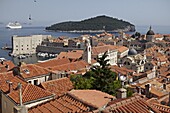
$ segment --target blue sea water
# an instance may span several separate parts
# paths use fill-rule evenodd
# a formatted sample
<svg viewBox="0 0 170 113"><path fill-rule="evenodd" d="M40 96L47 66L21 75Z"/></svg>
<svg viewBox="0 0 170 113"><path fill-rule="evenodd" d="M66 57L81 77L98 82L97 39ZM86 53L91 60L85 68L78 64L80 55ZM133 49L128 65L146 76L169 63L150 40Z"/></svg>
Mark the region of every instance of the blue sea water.
<svg viewBox="0 0 170 113"><path fill-rule="evenodd" d="M10 46L12 45L11 41L11 37L14 35L22 36L35 35L39 34L46 35L51 35L55 37L64 36L73 37L77 37L83 35L80 33L74 33L58 32L53 32L47 31L46 32L45 27L24 27L21 29L7 29L3 26L0 26L0 48L6 45ZM170 26L152 26L152 28L155 33L166 34L170 34ZM7 58L5 59L11 60L16 64L20 61L19 59L10 57L8 54L10 51L8 50L4 50L0 49L0 57ZM149 26L136 26L136 31L140 32L142 34L146 34L147 30L148 32ZM22 58L22 60L27 63L33 63L38 62L36 61L40 59L35 56L28 58L23 60ZM135 32L128 32L129 34L133 34ZM90 35L95 35L95 33L94 33ZM112 33L116 35L118 33Z"/></svg>
<svg viewBox="0 0 170 113"><path fill-rule="evenodd" d="M10 46L12 45L11 38L14 35L23 36L36 35L40 34L45 35L51 35L55 37L64 36L73 37L77 37L81 35L81 34L76 33L72 33L56 32L50 32L45 30L45 27L24 27L21 29L7 29L4 27L0 27L0 48L3 48L1 47L8 45L6 46ZM23 61L27 63L34 63L38 61L40 59L41 61L41 58L35 57L37 56L30 57L26 59L22 59L14 58L11 57L7 54L11 51L9 50L4 50L0 49L0 58L2 57L8 59L8 60L12 60L15 64L18 64L19 61Z"/></svg>

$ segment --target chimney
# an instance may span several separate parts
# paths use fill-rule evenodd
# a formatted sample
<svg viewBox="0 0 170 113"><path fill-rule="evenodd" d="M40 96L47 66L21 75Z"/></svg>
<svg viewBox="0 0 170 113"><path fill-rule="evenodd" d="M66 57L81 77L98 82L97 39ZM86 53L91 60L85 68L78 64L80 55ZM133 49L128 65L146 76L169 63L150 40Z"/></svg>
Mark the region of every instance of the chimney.
<svg viewBox="0 0 170 113"><path fill-rule="evenodd" d="M166 85L167 84L163 83L163 89L166 90Z"/></svg>
<svg viewBox="0 0 170 113"><path fill-rule="evenodd" d="M145 87L145 96L148 98L150 98L150 86L151 88L150 84L146 84Z"/></svg>
<svg viewBox="0 0 170 113"><path fill-rule="evenodd" d="M20 105L18 106L14 106L14 113L28 113L28 110L24 104L23 106L22 99L22 84L20 83L18 83L17 89L19 89L19 95Z"/></svg>
<svg viewBox="0 0 170 113"><path fill-rule="evenodd" d="M15 76L20 75L20 67L14 67L13 70L13 75Z"/></svg>
<svg viewBox="0 0 170 113"><path fill-rule="evenodd" d="M18 83L18 86L17 86L19 90L19 94L20 106L24 105L22 103L22 84L20 83Z"/></svg>
<svg viewBox="0 0 170 113"><path fill-rule="evenodd" d="M8 69L9 69L9 65L6 64L5 68Z"/></svg>
<svg viewBox="0 0 170 113"><path fill-rule="evenodd" d="M127 98L127 90L123 88L119 88L121 89L118 89L117 96L117 98Z"/></svg>
<svg viewBox="0 0 170 113"><path fill-rule="evenodd" d="M5 82L8 83L9 87L9 93L11 93L13 91L12 82L8 80Z"/></svg>
<svg viewBox="0 0 170 113"><path fill-rule="evenodd" d="M137 93L141 94L141 87L137 87Z"/></svg>

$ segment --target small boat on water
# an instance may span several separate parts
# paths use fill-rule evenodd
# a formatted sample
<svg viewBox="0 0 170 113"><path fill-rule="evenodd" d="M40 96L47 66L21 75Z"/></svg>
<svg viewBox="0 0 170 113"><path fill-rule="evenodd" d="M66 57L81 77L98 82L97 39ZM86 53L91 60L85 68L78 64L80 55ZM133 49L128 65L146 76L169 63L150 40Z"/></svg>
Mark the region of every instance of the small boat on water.
<svg viewBox="0 0 170 113"><path fill-rule="evenodd" d="M27 57L24 55L20 55L19 54L18 59L25 59Z"/></svg>
<svg viewBox="0 0 170 113"><path fill-rule="evenodd" d="M13 22L9 22L6 26L7 28L14 29L18 29L22 28L22 25L20 23L16 22L12 23Z"/></svg>

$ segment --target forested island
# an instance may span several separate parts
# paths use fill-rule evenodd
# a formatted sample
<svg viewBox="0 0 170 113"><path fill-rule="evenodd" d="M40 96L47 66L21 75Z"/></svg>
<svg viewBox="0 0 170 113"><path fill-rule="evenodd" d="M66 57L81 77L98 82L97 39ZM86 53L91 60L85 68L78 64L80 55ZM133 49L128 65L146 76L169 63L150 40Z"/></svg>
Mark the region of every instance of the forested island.
<svg viewBox="0 0 170 113"><path fill-rule="evenodd" d="M100 32L105 31L110 32L129 31L135 31L135 26L132 24L128 22L121 20L120 20L116 18L110 17L104 15L102 16L98 16L93 18L87 19L80 21L71 21L59 23L52 25L48 27L46 27L46 30L58 31L71 32Z"/></svg>

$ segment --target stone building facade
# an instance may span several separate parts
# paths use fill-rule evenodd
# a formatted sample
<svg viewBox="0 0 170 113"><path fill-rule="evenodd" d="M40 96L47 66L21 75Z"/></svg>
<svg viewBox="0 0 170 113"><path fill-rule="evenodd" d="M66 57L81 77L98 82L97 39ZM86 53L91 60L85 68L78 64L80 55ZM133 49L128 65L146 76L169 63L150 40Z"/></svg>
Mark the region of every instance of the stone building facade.
<svg viewBox="0 0 170 113"><path fill-rule="evenodd" d="M47 37L52 37L49 35L40 35L24 36L16 36L16 35L12 37L12 55L28 54L35 54L36 52L36 48L39 44L40 46L43 40L49 38Z"/></svg>

